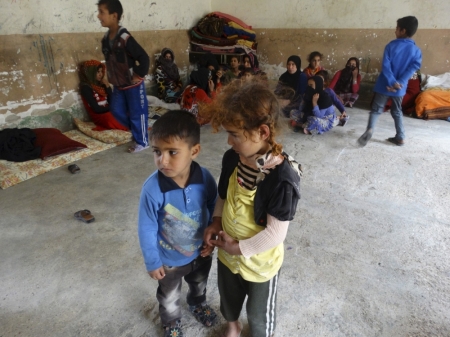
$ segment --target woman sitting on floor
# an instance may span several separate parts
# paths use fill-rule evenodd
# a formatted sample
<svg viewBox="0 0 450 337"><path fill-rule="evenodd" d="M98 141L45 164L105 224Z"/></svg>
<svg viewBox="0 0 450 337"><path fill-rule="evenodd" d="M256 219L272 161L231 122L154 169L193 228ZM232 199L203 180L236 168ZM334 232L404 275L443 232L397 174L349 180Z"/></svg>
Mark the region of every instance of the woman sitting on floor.
<svg viewBox="0 0 450 337"><path fill-rule="evenodd" d="M113 129L128 131L129 129L118 122L111 113L108 102L108 97L112 92L111 88L104 76L106 69L105 65L96 60L90 60L81 64L79 73L80 79L80 92L83 103L89 115L96 126L93 130L98 131Z"/></svg>
<svg viewBox="0 0 450 337"><path fill-rule="evenodd" d="M302 128L305 134L321 134L326 132L333 128L333 124L336 117L335 113L335 109L329 96L324 90L322 77L318 76L314 76L308 80L308 86L305 93L301 113L295 126Z"/></svg>
<svg viewBox="0 0 450 337"><path fill-rule="evenodd" d="M323 56L320 52L316 51L313 51L313 52L309 54L308 59L309 65L303 71L307 76L308 79L316 75L317 72L324 69L321 65L322 58Z"/></svg>
<svg viewBox="0 0 450 337"><path fill-rule="evenodd" d="M348 60L345 68L337 72L334 76L331 82L329 87L334 90L336 94L340 97L344 106L352 107L359 96L358 95L361 79L359 72L359 60L355 57L353 57Z"/></svg>
<svg viewBox="0 0 450 337"><path fill-rule="evenodd" d="M197 120L200 125L208 124L208 121L200 117L198 113L199 103L210 103L212 99L214 99L216 95L215 86L212 76L211 70L205 68L201 68L196 71L193 71L190 76L190 84L186 87L181 95L180 100L180 105L181 109L185 110L191 113L197 117Z"/></svg>
<svg viewBox="0 0 450 337"><path fill-rule="evenodd" d="M288 58L287 63L287 71L280 76L278 85L274 92L283 99L282 105L284 105L282 110L284 115L287 117L289 117L290 110L298 108L298 107L302 101L302 97L305 92L307 85L307 78L306 74L301 71L301 61L300 57L296 55L293 55ZM291 91L290 97L284 97L286 92L285 88Z"/></svg>
<svg viewBox="0 0 450 337"><path fill-rule="evenodd" d="M164 48L156 62L156 69L155 74L156 80L158 87L158 97L162 100L168 103L172 103L176 102L182 91L182 82L180 77L178 68L174 61L174 54L172 50L168 48Z"/></svg>

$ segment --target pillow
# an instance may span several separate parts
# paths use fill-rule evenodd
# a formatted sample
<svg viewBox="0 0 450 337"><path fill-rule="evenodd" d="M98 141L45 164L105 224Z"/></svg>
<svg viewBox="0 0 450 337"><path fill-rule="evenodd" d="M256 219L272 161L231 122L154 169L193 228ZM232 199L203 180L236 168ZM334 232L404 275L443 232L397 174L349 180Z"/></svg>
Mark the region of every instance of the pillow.
<svg viewBox="0 0 450 337"><path fill-rule="evenodd" d="M52 128L38 128L33 130L36 135L36 139L34 143L35 147L41 147L41 153L40 158L44 160L48 159L51 157L82 149L87 148L87 146L83 144L73 140L69 138L63 134L58 129Z"/></svg>
<svg viewBox="0 0 450 337"><path fill-rule="evenodd" d="M77 127L81 132L90 137L109 144L112 143L124 143L128 142L132 140L132 136L131 132L127 131L112 129L111 130L97 131L92 130L96 125L91 122L84 122L77 118L74 118L74 122Z"/></svg>

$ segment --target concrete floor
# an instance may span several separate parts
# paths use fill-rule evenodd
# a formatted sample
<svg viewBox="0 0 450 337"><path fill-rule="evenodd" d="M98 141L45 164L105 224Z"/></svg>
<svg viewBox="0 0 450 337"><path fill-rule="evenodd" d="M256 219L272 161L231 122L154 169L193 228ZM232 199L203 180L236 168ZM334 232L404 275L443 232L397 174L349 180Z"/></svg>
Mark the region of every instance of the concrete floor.
<svg viewBox="0 0 450 337"><path fill-rule="evenodd" d="M285 242L286 255L279 284L277 336L450 336L450 175L450 123L443 121L425 121L406 118L407 146L399 147L386 142L386 138L394 135L393 119L387 113L381 117L372 141L364 148L357 148L356 140L364 130L368 116L366 110L352 109L348 126L338 127L323 136L307 136L287 131L284 136L285 149L303 164L305 173L301 184L302 198ZM150 150L132 156L125 152L125 145L92 156L77 162L82 174L72 175L63 167L0 192L0 336L162 336L155 293L157 284L146 273L140 251L136 230L138 200L142 183L155 168ZM202 128L203 151L198 161L218 177L222 153L227 149L226 134L211 134L210 126ZM223 319L212 329L202 328L188 312L183 300L185 336L189 337L218 336L224 327ZM219 312L216 267L214 263L208 287L209 303ZM96 223L85 224L73 219L73 213L86 207L96 216ZM243 337L249 336L244 313L240 318L244 325Z"/></svg>

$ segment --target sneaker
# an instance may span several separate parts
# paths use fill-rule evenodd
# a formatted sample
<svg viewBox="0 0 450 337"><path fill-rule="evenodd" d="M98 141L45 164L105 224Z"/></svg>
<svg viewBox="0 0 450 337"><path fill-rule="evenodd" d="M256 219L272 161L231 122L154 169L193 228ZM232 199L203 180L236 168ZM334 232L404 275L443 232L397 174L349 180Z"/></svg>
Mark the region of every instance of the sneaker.
<svg viewBox="0 0 450 337"><path fill-rule="evenodd" d="M359 145L361 146L365 146L370 139L371 139L372 135L372 130L368 129L358 140Z"/></svg>
<svg viewBox="0 0 450 337"><path fill-rule="evenodd" d="M184 335L181 328L181 322L182 321L178 320L173 324L173 323L168 326L163 326L164 332L164 337L183 337Z"/></svg>
<svg viewBox="0 0 450 337"><path fill-rule="evenodd" d="M137 144L136 144L134 145L128 149L128 152L131 153L135 153L140 152L150 147L148 146L150 145L144 146Z"/></svg>

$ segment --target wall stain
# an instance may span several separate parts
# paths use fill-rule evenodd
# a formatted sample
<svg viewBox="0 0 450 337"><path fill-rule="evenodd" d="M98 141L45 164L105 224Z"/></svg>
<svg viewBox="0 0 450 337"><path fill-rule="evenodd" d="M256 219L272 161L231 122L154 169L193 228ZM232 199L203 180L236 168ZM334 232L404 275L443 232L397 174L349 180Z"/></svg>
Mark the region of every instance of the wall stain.
<svg viewBox="0 0 450 337"><path fill-rule="evenodd" d="M59 86L57 80L56 73L56 69L55 65L53 52L52 48L52 44L53 38L45 39L41 34L39 41L34 41L33 46L37 49L39 61L43 63L46 70L47 76L49 80L49 83L51 91L56 90L59 94Z"/></svg>

